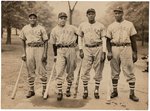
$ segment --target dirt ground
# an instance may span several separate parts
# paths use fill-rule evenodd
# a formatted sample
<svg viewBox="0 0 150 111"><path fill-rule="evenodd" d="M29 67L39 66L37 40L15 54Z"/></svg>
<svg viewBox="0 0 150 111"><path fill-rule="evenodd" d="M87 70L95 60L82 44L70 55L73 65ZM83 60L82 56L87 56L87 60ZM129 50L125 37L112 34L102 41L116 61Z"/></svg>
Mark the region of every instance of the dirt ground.
<svg viewBox="0 0 150 111"><path fill-rule="evenodd" d="M75 99L72 97L68 98L64 96L63 100L59 102L56 99L55 80L51 81L50 89L49 90L49 94L50 96L48 100L43 100L41 95L42 87L41 82L38 77L38 74L35 85L36 84L35 88L36 94L33 98L27 100L25 96L28 90L27 85L27 73L26 68L24 65L21 75L17 92L16 97L13 101L11 98L11 96L15 82L17 78L19 70L21 65L21 61L20 56L21 58L22 52L21 42L18 37L18 36L13 35L12 41L12 45L5 45L6 38L2 38L2 61L1 65L2 69L1 78L1 108L4 109L98 109L105 110L105 109L109 110L113 109L114 110L147 110L148 108L148 73L143 73L142 70L144 70L146 66L146 62L140 58L148 53L148 51L147 47L140 47L138 48L139 56L138 54L139 59L138 60L135 64L136 86L136 90L135 92L138 97L139 97L140 101L138 102L134 102L129 99L129 87L127 83L123 74L121 73L118 87L119 93L119 97L115 98L116 99L111 99L110 104L107 104L107 91L109 80L108 76L110 73L109 61L106 61L105 66L103 73L103 79L100 86L100 99L96 100L93 95L94 91L94 82L93 78L94 74L93 70L91 70L91 78L89 86L89 97L86 101L82 99L83 87L81 80L80 79L79 92L77 98ZM49 55L48 60L47 71L48 69L48 77L50 74L53 63L52 49L50 45L48 55ZM77 68L75 72L75 79L76 81L77 70L78 72L78 67ZM65 83L63 87L64 93L66 88L66 84ZM72 92L74 92L74 85L73 83ZM78 59L77 63L79 66L79 61ZM138 43L138 46L142 45L140 44Z"/></svg>

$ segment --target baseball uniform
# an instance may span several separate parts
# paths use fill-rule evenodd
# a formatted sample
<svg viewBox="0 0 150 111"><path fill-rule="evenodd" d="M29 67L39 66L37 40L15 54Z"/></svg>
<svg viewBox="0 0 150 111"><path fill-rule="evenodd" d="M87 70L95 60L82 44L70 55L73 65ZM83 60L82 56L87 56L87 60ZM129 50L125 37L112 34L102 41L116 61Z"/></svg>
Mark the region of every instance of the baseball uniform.
<svg viewBox="0 0 150 111"><path fill-rule="evenodd" d="M79 40L83 39L84 45L81 44L81 42L79 42L79 49L81 49L83 48L84 55L82 67L81 74L82 75L81 77L83 81L87 81L87 83L90 79L90 75L89 73L93 64L93 67L95 71L95 76L94 78L97 83L101 83L100 82L102 78L102 73L104 65L104 62L99 62L101 61L101 57L103 52L102 38L106 36L106 31L104 25L96 21L95 23L91 24L88 22L84 22L80 24L78 30L78 35L82 38L79 38Z"/></svg>
<svg viewBox="0 0 150 111"><path fill-rule="evenodd" d="M27 60L26 60L28 72L28 77L29 87L33 87L34 86L35 76L36 76L35 74L35 70L37 70L37 72L40 76L40 78L42 82L43 86L46 86L47 78L47 74L45 66L45 64L41 61L44 50L44 41L48 40L48 37L46 32L43 26L39 25L34 26L36 27L31 27L30 23L29 25L24 26L21 32L19 37L23 40L26 41L26 56Z"/></svg>
<svg viewBox="0 0 150 111"><path fill-rule="evenodd" d="M130 36L137 34L137 33L133 24L130 22L126 20L123 20L121 23L117 22L115 22L108 26L107 33L107 37L111 39L111 44L117 45L115 46L112 45L112 51L113 57L110 64L111 66L112 79L119 79L119 75L121 70L120 69L120 64L122 64L122 68L123 72L126 77L128 82L134 82L135 80L134 69L132 57L132 50L131 45ZM122 47L121 45L122 43Z"/></svg>
<svg viewBox="0 0 150 111"><path fill-rule="evenodd" d="M78 32L77 31L76 27L75 27L71 25L65 25L64 27L60 27L58 24L52 31L51 33L51 37L50 40L52 44L56 44L57 48L57 54L56 69L57 75L56 80L57 78L57 84L63 84L64 78L63 78L65 67L66 69L66 71L68 75L67 76L67 82L72 82L74 79L74 71L76 67L76 55L75 46L77 45L76 42L77 36L74 34Z"/></svg>

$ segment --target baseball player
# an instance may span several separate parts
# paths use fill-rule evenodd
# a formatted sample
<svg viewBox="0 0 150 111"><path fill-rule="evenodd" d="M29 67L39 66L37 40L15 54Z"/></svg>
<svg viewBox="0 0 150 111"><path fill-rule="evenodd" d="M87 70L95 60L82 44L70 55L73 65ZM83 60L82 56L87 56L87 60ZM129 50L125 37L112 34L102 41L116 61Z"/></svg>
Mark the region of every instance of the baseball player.
<svg viewBox="0 0 150 111"><path fill-rule="evenodd" d="M106 54L104 49L105 49L106 46L103 46L103 41L105 40L106 32L104 25L100 23L95 20L96 13L95 9L91 8L89 10L88 8L86 15L88 19L88 21L84 22L79 25L78 33L79 37L79 42L80 56L83 60L82 68L81 73L81 80L82 78L84 88L83 99L86 99L88 96L88 82L90 79L90 75L89 73L93 65L95 72L96 73L94 78L95 82L95 88L94 95L96 99L99 99L99 88L100 82L102 79L102 72L104 67L104 63Z"/></svg>
<svg viewBox="0 0 150 111"><path fill-rule="evenodd" d="M112 60L110 62L112 79L113 89L113 91L111 95L111 98L117 97L118 95L117 87L118 83L119 76L121 71L120 66L121 64L122 66L122 70L124 74L126 77L126 79L129 84L130 90L130 94L129 98L134 101L139 101L139 98L135 96L134 92L135 84L135 79L134 70L133 62L134 64L137 60L137 52L136 39L136 35L137 33L135 28L132 22L126 21L128 20L123 19L124 11L123 13L123 8L119 6L114 9L114 13L116 21L109 25L107 31L107 44L108 54L107 56L108 60Z"/></svg>
<svg viewBox="0 0 150 111"><path fill-rule="evenodd" d="M51 33L51 37L50 40L53 45L54 53L54 61L56 61L56 68L57 77L56 78L57 82L57 86L58 90L57 99L58 101L62 100L63 96L62 86L64 79L64 71L66 67L67 78L66 78L68 86L67 85L66 95L67 97L71 96L70 88L71 88L73 80L74 80L74 71L76 67L76 53L75 48L77 45L76 41L77 39L77 34L76 36L77 30L77 28L71 25L66 24L67 18L67 14L63 12L62 12L58 14L58 25L52 29ZM56 56L57 56L57 60L56 60Z"/></svg>
<svg viewBox="0 0 150 111"><path fill-rule="evenodd" d="M23 60L26 61L28 73L28 75L29 91L26 97L29 98L35 95L34 86L35 76L35 70L37 70L37 71L40 76L40 78L42 82L43 86L43 90L42 94L43 96L46 88L47 78L46 67L45 69L47 58L48 41L48 37L46 31L43 26L39 25L37 22L37 15L35 13L31 13L30 15L29 13L29 22L31 23L23 27L23 29L22 29L19 37L22 39L23 47L24 51L24 55L22 57Z"/></svg>

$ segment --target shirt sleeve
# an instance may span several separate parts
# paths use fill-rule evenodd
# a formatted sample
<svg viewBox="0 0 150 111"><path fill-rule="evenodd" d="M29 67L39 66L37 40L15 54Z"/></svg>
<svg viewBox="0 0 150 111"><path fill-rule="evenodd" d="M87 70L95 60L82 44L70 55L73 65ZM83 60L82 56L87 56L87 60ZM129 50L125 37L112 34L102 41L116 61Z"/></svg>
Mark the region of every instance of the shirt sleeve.
<svg viewBox="0 0 150 111"><path fill-rule="evenodd" d="M106 35L106 29L104 25L103 24L101 31L101 37L105 37Z"/></svg>
<svg viewBox="0 0 150 111"><path fill-rule="evenodd" d="M52 44L56 44L56 37L54 28L51 32L50 37L50 43Z"/></svg>
<svg viewBox="0 0 150 111"><path fill-rule="evenodd" d="M26 40L26 38L24 34L24 28L23 28L20 33L19 38L23 40Z"/></svg>
<svg viewBox="0 0 150 111"><path fill-rule="evenodd" d="M106 32L106 37L112 39L112 34L111 27L109 25Z"/></svg>
<svg viewBox="0 0 150 111"><path fill-rule="evenodd" d="M48 40L47 32L46 31L44 27L42 27L42 36L44 41Z"/></svg>
<svg viewBox="0 0 150 111"><path fill-rule="evenodd" d="M82 25L83 24L79 25L77 32L78 35L82 37L83 37L84 34L82 30Z"/></svg>
<svg viewBox="0 0 150 111"><path fill-rule="evenodd" d="M132 36L136 34L137 34L137 32L133 24L133 22L131 26L131 31L130 36Z"/></svg>

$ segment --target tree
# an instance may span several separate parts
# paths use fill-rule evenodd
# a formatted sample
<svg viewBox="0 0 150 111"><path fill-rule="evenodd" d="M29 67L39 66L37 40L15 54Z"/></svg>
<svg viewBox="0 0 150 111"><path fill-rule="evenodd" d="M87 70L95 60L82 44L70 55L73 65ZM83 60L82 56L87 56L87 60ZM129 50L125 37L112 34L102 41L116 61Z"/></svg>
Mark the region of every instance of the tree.
<svg viewBox="0 0 150 111"><path fill-rule="evenodd" d="M75 3L72 9L70 3L68 0L69 13L69 22L72 26L72 17L75 7L77 3L77 0Z"/></svg>

